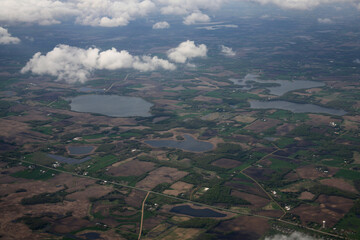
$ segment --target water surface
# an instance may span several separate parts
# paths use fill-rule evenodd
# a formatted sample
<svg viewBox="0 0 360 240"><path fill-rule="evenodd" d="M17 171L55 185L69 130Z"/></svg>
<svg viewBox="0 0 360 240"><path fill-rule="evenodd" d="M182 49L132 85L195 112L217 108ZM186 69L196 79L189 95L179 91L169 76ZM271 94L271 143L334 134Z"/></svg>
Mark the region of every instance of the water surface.
<svg viewBox="0 0 360 240"><path fill-rule="evenodd" d="M91 157L90 156L80 159L68 158L61 156L51 154L47 154L47 156L61 163L65 163L73 165L73 164L77 164L85 162L91 159Z"/></svg>
<svg viewBox="0 0 360 240"><path fill-rule="evenodd" d="M68 149L70 154L75 155L82 155L91 153L94 149L96 147L90 146L68 146L67 149Z"/></svg>
<svg viewBox="0 0 360 240"><path fill-rule="evenodd" d="M180 205L182 206L177 206L172 208L170 211L171 212L187 215L195 217L223 217L227 216L227 215L214 211L208 208L202 209L195 209L188 205Z"/></svg>
<svg viewBox="0 0 360 240"><path fill-rule="evenodd" d="M266 101L250 100L249 102L251 106L251 108L258 109L279 109L286 110L290 111L294 113L320 113L333 115L342 116L346 114L347 113L343 110L334 109L330 108L327 108L312 104L301 104L284 101Z"/></svg>
<svg viewBox="0 0 360 240"><path fill-rule="evenodd" d="M72 98L70 98L71 102L70 106L72 111L81 112L95 113L113 117L147 117L151 116L150 108L154 105L141 98L135 97L122 96L112 95L101 95L91 94L89 95L83 95Z"/></svg>
<svg viewBox="0 0 360 240"><path fill-rule="evenodd" d="M254 88L254 86L250 83L246 83L249 81L253 81L258 83L262 83L277 84L277 86L268 86L263 87L269 90L271 94L275 95L280 96L288 92L296 90L313 88L316 87L320 87L325 86L325 84L321 82L312 81L306 80L297 80L293 81L287 80L260 80L258 79L258 75L254 74L248 74L242 79L238 79L230 78L229 80L233 82L235 84L243 87L244 90L248 90Z"/></svg>
<svg viewBox="0 0 360 240"><path fill-rule="evenodd" d="M205 152L213 149L213 144L209 142L199 141L195 139L190 135L185 134L183 141L167 140L148 140L144 142L146 143L153 147L165 147L176 148L188 151L197 152Z"/></svg>

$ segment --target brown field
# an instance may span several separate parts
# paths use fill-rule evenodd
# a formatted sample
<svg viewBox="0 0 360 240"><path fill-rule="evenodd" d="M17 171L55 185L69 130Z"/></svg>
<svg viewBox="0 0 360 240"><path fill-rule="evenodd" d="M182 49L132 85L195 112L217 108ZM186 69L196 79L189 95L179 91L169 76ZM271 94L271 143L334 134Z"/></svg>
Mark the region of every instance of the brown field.
<svg viewBox="0 0 360 240"><path fill-rule="evenodd" d="M57 221L55 225L51 230L58 233L67 233L75 231L83 228L92 226L93 228L95 225L95 224L88 221L88 220L71 217L69 217L67 218L62 219L59 221Z"/></svg>
<svg viewBox="0 0 360 240"><path fill-rule="evenodd" d="M170 189L164 191L163 193L166 194L170 195L177 196L182 193L184 193L184 194L192 189L194 185L179 181L179 182L174 183L170 188L172 189L168 190Z"/></svg>
<svg viewBox="0 0 360 240"><path fill-rule="evenodd" d="M261 208L269 204L270 200L259 196L242 192L240 192L235 190L231 192L231 195L246 200L252 204L255 208Z"/></svg>
<svg viewBox="0 0 360 240"><path fill-rule="evenodd" d="M141 191L137 190L133 189L130 194L125 198L125 202L129 205L137 208L141 207L143 201L146 195L146 192Z"/></svg>
<svg viewBox="0 0 360 240"><path fill-rule="evenodd" d="M276 135L284 136L296 128L296 125L294 124L284 123L284 124L276 128Z"/></svg>
<svg viewBox="0 0 360 240"><path fill-rule="evenodd" d="M147 177L136 184L137 187L145 189L150 190L157 186L158 184L165 183L172 183L182 178L188 174L188 172L180 171L175 168L165 167L161 167L149 173Z"/></svg>
<svg viewBox="0 0 360 240"><path fill-rule="evenodd" d="M330 179L324 179L320 180L320 183L325 185L340 189L341 190L352 192L357 194L358 192L354 186L343 179L332 178Z"/></svg>
<svg viewBox="0 0 360 240"><path fill-rule="evenodd" d="M112 165L109 169L108 174L112 175L113 176L139 176L148 172L154 169L155 167L155 163L136 160L132 160L130 161L117 166Z"/></svg>
<svg viewBox="0 0 360 240"><path fill-rule="evenodd" d="M340 121L331 117L331 116L320 115L312 114L308 114L308 115L310 119L305 123L308 124L312 126L327 125L329 125L330 122L335 122L336 124L340 124Z"/></svg>
<svg viewBox="0 0 360 240"><path fill-rule="evenodd" d="M298 199L303 200L311 200L316 196L310 192L305 191L307 192L302 192Z"/></svg>
<svg viewBox="0 0 360 240"><path fill-rule="evenodd" d="M198 101L210 103L221 103L222 101L222 100L218 98L203 96L201 95L196 97L192 100Z"/></svg>
<svg viewBox="0 0 360 240"><path fill-rule="evenodd" d="M285 186L287 187L281 190L283 192L299 192L302 188L306 188L307 189L315 185L316 183L314 181L306 180L307 181L302 181L291 185L289 186Z"/></svg>
<svg viewBox="0 0 360 240"><path fill-rule="evenodd" d="M332 168L328 167L329 171L328 173L325 173L316 169L316 167L312 165L308 165L308 166L301 167L296 169L296 171L299 177L303 179L309 179L314 180L321 177L331 177L338 171L336 168Z"/></svg>
<svg viewBox="0 0 360 240"><path fill-rule="evenodd" d="M267 220L262 218L257 217L245 216L241 216L234 219L222 222L214 229L216 232L225 233L230 233L231 231L231 239L238 239L245 240L258 239L267 232L270 228Z"/></svg>
<svg viewBox="0 0 360 240"><path fill-rule="evenodd" d="M248 115L239 115L237 116L233 119L239 122L246 123L250 123L256 120L257 119Z"/></svg>
<svg viewBox="0 0 360 240"><path fill-rule="evenodd" d="M168 233L167 235L161 238L161 239L166 240L185 240L196 239L196 238L202 231L202 229L194 228L176 228Z"/></svg>
<svg viewBox="0 0 360 240"><path fill-rule="evenodd" d="M292 213L300 216L302 223L305 224L308 222L315 222L321 225L324 219L327 227L332 227L350 210L353 205L353 200L341 197L333 196L320 195L316 201L321 206L314 206L303 204L296 208L290 211Z"/></svg>
<svg viewBox="0 0 360 240"><path fill-rule="evenodd" d="M358 152L354 152L353 156L354 162L354 164L360 164L360 153Z"/></svg>
<svg viewBox="0 0 360 240"><path fill-rule="evenodd" d="M281 121L280 120L272 119L266 119L266 121L264 121L259 119L257 120L251 124L245 127L244 129L246 129L254 131L255 133L259 133L264 131L272 127L274 127L281 123Z"/></svg>
<svg viewBox="0 0 360 240"><path fill-rule="evenodd" d="M222 158L222 159L217 160L211 163L211 165L219 167L228 169L237 167L241 165L242 163L238 161L235 160Z"/></svg>

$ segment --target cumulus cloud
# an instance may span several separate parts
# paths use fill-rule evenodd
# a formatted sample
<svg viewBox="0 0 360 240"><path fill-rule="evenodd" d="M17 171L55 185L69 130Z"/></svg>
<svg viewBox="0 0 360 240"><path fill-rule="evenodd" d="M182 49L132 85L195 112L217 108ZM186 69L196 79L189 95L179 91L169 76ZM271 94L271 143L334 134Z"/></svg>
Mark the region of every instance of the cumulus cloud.
<svg viewBox="0 0 360 240"><path fill-rule="evenodd" d="M236 55L236 54L232 49L232 48L224 46L225 45L221 45L221 53L226 56L231 57Z"/></svg>
<svg viewBox="0 0 360 240"><path fill-rule="evenodd" d="M0 27L0 44L16 44L20 43L20 39L16 37L12 37L10 33L9 33L7 29Z"/></svg>
<svg viewBox="0 0 360 240"><path fill-rule="evenodd" d="M325 24L330 24L334 22L329 18L318 18L318 23Z"/></svg>
<svg viewBox="0 0 360 240"><path fill-rule="evenodd" d="M155 29L165 29L170 27L170 24L168 22L164 21L162 22L158 22L154 24L152 28Z"/></svg>
<svg viewBox="0 0 360 240"><path fill-rule="evenodd" d="M207 55L207 49L206 45L202 44L201 44L197 46L194 42L194 41L187 40L187 41L181 43L178 47L170 49L167 53L168 54L168 58L173 61L179 63L184 63L189 59L191 59L197 57L206 57Z"/></svg>
<svg viewBox="0 0 360 240"><path fill-rule="evenodd" d="M360 64L360 59L356 59L355 58L354 63Z"/></svg>
<svg viewBox="0 0 360 240"><path fill-rule="evenodd" d="M60 19L67 16L73 16L80 13L79 11L73 3L53 0L1 0L0 17L0 21L4 22L19 23L23 22L30 23L34 23L42 25L47 25L56 24L60 23Z"/></svg>
<svg viewBox="0 0 360 240"><path fill-rule="evenodd" d="M286 9L295 9L306 10L311 9L318 6L322 4L337 3L354 3L359 1L357 0L252 0L250 1L258 2L262 4L267 4L271 3Z"/></svg>
<svg viewBox="0 0 360 240"><path fill-rule="evenodd" d="M299 232L294 232L290 235L283 235L279 234L272 237L266 237L265 240L317 240L317 239L312 237Z"/></svg>
<svg viewBox="0 0 360 240"><path fill-rule="evenodd" d="M173 0L155 0L156 2L160 7L161 12L162 14L183 15L202 10L214 10L220 8L223 3L227 1L225 0L183 0L179 1Z"/></svg>
<svg viewBox="0 0 360 240"><path fill-rule="evenodd" d="M76 18L76 22L83 25L110 27L123 26L127 25L130 21L135 19L138 17L143 17L154 11L156 8L154 3L150 0L145 0L141 1L137 0L127 0L123 1L113 0L74 0L76 3L76 8L80 11L80 15Z"/></svg>
<svg viewBox="0 0 360 240"><path fill-rule="evenodd" d="M97 48L84 49L65 45L59 45L45 55L43 55L39 52L32 57L21 71L21 73L25 73L30 72L34 74L45 75L50 75L55 77L59 80L64 80L70 83L81 82L83 83L87 81L93 71L102 69L109 70L123 69L126 68L142 71L151 71L159 69L173 70L177 67L168 61L157 57L143 56L133 56L125 50L119 51L114 48L102 52Z"/></svg>
<svg viewBox="0 0 360 240"><path fill-rule="evenodd" d="M210 17L207 15L200 12L195 12L190 15L184 18L183 24L184 23L186 25L190 25L198 23L203 23L208 22L210 21Z"/></svg>

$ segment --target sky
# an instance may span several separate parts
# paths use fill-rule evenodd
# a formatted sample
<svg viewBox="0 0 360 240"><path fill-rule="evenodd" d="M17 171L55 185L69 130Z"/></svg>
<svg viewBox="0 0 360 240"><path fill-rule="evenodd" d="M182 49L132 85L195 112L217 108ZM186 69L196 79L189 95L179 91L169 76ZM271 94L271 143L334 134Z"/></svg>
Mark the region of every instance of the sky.
<svg viewBox="0 0 360 240"><path fill-rule="evenodd" d="M173 27L168 19L175 19L185 26L195 25L208 30L214 30L220 28L235 28L237 25L227 24L212 26L201 26L204 24L216 21L218 16L224 13L224 9L231 9L234 14L242 14L244 4L260 10L269 8L302 13L326 6L334 6L335 11L341 11L342 7L356 9L360 12L360 0L15 0L0 0L0 45L14 45L19 44L26 40L33 40L32 35L23 40L11 32L12 27L28 25L34 27L61 25L63 23L69 23L74 25L107 28L113 28L115 32L139 19L156 19L152 26L153 31L163 31L166 35L166 30ZM206 45L189 40L175 43L177 47L169 49L163 57L144 55L136 56L129 53L128 49L118 49L114 48L100 49L95 46L88 48L82 48L67 45L62 42L46 53L36 52L22 69L22 73L53 76L58 80L64 80L70 83L78 82L83 83L89 79L93 71L98 70L132 69L145 72L162 69L172 71L183 65L193 66L190 61L195 58L202 58L207 57L208 49ZM230 46L221 45L219 51L224 57L232 57L236 54ZM316 21L320 24L333 24L335 17L330 14L318 17ZM265 19L271 13L261 16Z"/></svg>

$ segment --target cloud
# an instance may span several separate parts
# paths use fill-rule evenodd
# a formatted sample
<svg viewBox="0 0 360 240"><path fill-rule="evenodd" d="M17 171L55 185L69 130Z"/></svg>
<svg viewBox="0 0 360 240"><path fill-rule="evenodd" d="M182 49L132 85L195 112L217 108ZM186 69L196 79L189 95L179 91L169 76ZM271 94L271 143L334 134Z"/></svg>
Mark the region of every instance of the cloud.
<svg viewBox="0 0 360 240"><path fill-rule="evenodd" d="M45 55L43 55L39 52L32 57L21 71L21 73L25 73L29 72L40 75L50 75L55 77L59 80L64 80L69 83L81 82L82 83L86 82L94 70L110 70L123 69L127 68L142 71L151 71L159 69L172 70L176 69L175 65L166 60L160 59L158 57L142 56L133 56L125 50L119 51L114 48L102 52L97 48L84 49L65 45L59 45Z"/></svg>
<svg viewBox="0 0 360 240"><path fill-rule="evenodd" d="M16 37L12 37L10 33L9 33L7 29L0 27L0 44L16 44L20 43L20 39Z"/></svg>
<svg viewBox="0 0 360 240"><path fill-rule="evenodd" d="M238 25L230 24L227 24L223 25L217 25L207 26L201 27L197 27L197 29L205 29L210 31L226 28L238 28Z"/></svg>
<svg viewBox="0 0 360 240"><path fill-rule="evenodd" d="M329 18L318 18L318 23L325 24L330 24L334 22Z"/></svg>
<svg viewBox="0 0 360 240"><path fill-rule="evenodd" d="M184 63L189 59L191 59L197 57L206 57L207 55L207 49L206 45L202 44L196 46L194 42L195 41L191 41L187 40L187 41L181 43L178 47L170 49L167 53L168 54L168 58L173 61L179 63Z"/></svg>
<svg viewBox="0 0 360 240"><path fill-rule="evenodd" d="M360 64L360 59L356 59L355 58L354 63Z"/></svg>
<svg viewBox="0 0 360 240"><path fill-rule="evenodd" d="M200 12L195 12L190 15L184 18L183 24L184 23L186 25L192 25L192 24L208 22L210 21L210 17L207 15Z"/></svg>
<svg viewBox="0 0 360 240"><path fill-rule="evenodd" d="M287 9L291 9L308 10L316 7L322 4L339 3L355 3L359 1L357 0L252 0L250 1L257 2L258 2L262 4L270 4L268 3L274 4L282 8Z"/></svg>
<svg viewBox="0 0 360 240"><path fill-rule="evenodd" d="M236 54L232 49L232 48L224 46L225 45L221 45L221 53L226 56L231 57L236 55Z"/></svg>
<svg viewBox="0 0 360 240"><path fill-rule="evenodd" d="M226 2L226 0L177 0L179 1L173 0L156 0L157 5L160 6L161 13L167 15L185 15L194 12L202 10L215 10L220 8L222 4Z"/></svg>
<svg viewBox="0 0 360 240"><path fill-rule="evenodd" d="M290 235L281 235L279 234L272 237L266 237L265 240L315 240L317 239L312 237L299 232L294 232Z"/></svg>
<svg viewBox="0 0 360 240"><path fill-rule="evenodd" d="M162 22L158 22L154 24L152 28L155 29L165 29L170 27L170 24L168 22L164 21Z"/></svg>
<svg viewBox="0 0 360 240"><path fill-rule="evenodd" d="M17 23L34 23L43 25L60 24L60 19L69 16L73 16L80 13L79 11L73 3L60 1L50 0L1 0L0 17L0 21L4 22Z"/></svg>
<svg viewBox="0 0 360 240"><path fill-rule="evenodd" d="M76 17L76 22L80 24L85 25L107 27L112 27L123 26L128 25L129 21L136 19L138 17L143 17L156 10L156 5L150 0L145 0L141 1L137 0L128 0L124 1L110 0L74 0L76 3L76 8L80 11L80 15Z"/></svg>

